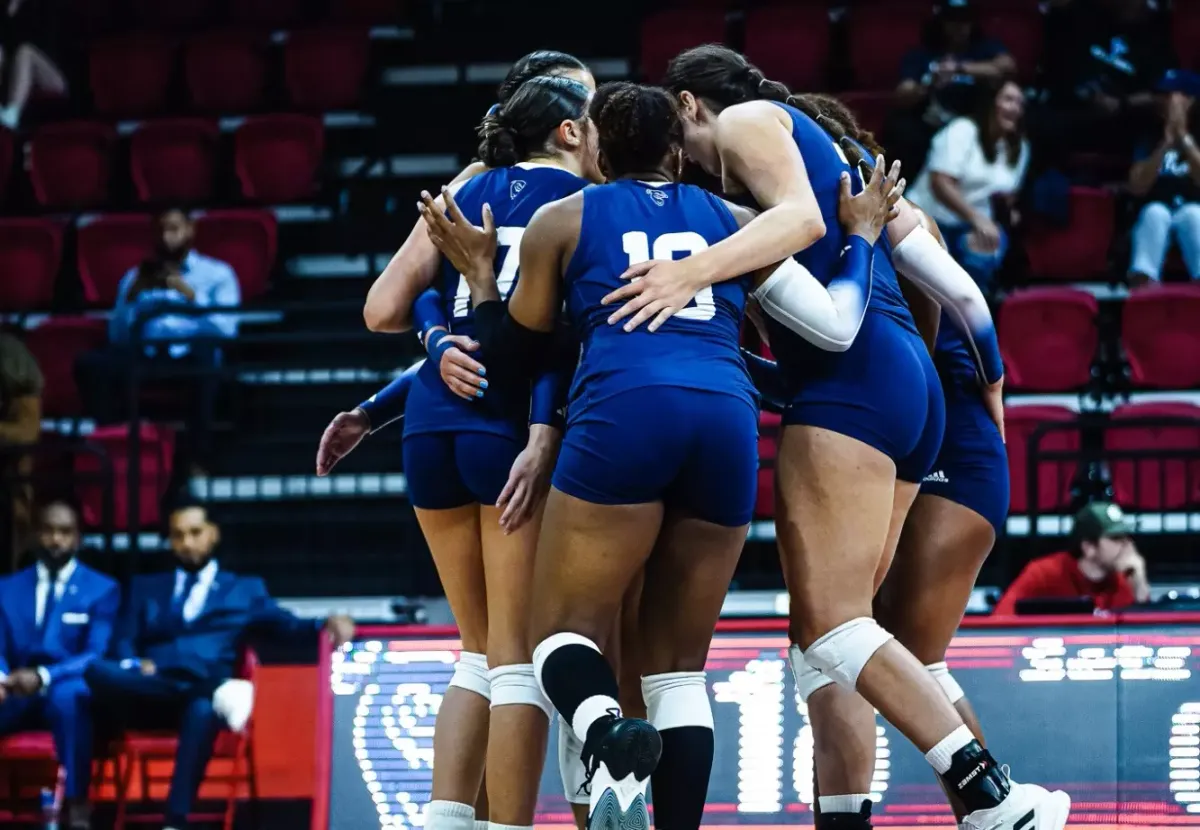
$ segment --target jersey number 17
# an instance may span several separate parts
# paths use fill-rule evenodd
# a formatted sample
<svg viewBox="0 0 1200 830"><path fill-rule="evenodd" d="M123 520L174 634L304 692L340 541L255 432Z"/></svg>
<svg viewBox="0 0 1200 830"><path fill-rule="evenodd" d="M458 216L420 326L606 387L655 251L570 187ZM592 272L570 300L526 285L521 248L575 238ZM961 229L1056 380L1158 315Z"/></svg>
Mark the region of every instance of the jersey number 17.
<svg viewBox="0 0 1200 830"><path fill-rule="evenodd" d="M511 292L519 271L519 253L521 241L525 228L521 227L500 227L496 229L498 254L503 253L503 260L499 271L496 275L497 287L501 300L506 300ZM454 299L453 318L462 318L468 315L471 308L470 287L465 278L460 273Z"/></svg>

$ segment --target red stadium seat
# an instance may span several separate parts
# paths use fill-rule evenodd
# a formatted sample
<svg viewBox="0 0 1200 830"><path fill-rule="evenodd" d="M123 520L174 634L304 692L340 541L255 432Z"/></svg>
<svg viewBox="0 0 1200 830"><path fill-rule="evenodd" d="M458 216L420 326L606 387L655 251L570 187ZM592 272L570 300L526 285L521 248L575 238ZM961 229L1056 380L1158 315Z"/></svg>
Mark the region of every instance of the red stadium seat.
<svg viewBox="0 0 1200 830"><path fill-rule="evenodd" d="M744 51L747 57L760 68L766 77L783 82L796 90L818 89L825 88L830 38L830 23L827 8L811 5L790 5L761 8L748 12L745 21Z"/></svg>
<svg viewBox="0 0 1200 830"><path fill-rule="evenodd" d="M242 732L236 734L224 728L217 734L212 758L218 763L210 765L205 774L205 783L223 785L226 789L224 812L217 814L194 814L187 817L191 822L220 822L223 830L233 830L237 799L243 786L248 792L251 802L258 800L258 787L253 756L255 721L253 715ZM131 785L134 774L145 784L165 783L170 777L163 777L162 764L173 760L179 751L178 734L162 731L129 731L118 741L118 752L123 757L126 774L117 786L117 811L114 830L124 830ZM258 677L258 657L252 650L245 649L236 676L256 684ZM160 814L148 816L139 812L136 820L165 818ZM142 798L148 800L147 787L142 789Z"/></svg>
<svg viewBox="0 0 1200 830"><path fill-rule="evenodd" d="M1036 76L1043 52L1044 21L1036 8L1023 10L1014 8L983 15L982 28L987 36L999 40L1006 48L1017 64L1017 78L1023 82L1032 81Z"/></svg>
<svg viewBox="0 0 1200 830"><path fill-rule="evenodd" d="M238 0L230 5L234 21L242 25L264 28L286 28L299 22L302 16L302 0Z"/></svg>
<svg viewBox="0 0 1200 830"><path fill-rule="evenodd" d="M276 252L277 224L274 215L268 211L248 210L224 210L208 212L197 218L195 224L195 248L200 252L228 263L237 275L243 301L253 300L265 293L274 264Z"/></svg>
<svg viewBox="0 0 1200 830"><path fill-rule="evenodd" d="M1108 271L1108 254L1114 233L1115 215L1114 201L1110 192L1097 188L1072 187L1070 193L1070 222L1067 228L1044 228L1031 231L1027 237L1025 246L1033 276L1039 278L1078 280L1102 276Z"/></svg>
<svg viewBox="0 0 1200 830"><path fill-rule="evenodd" d="M655 83L662 80L670 60L685 49L710 42L721 42L725 40L726 25L725 12L720 9L664 10L649 16L643 20L641 27L640 72L643 78Z"/></svg>
<svg viewBox="0 0 1200 830"><path fill-rule="evenodd" d="M1015 292L1005 300L998 313L998 332L1000 345L1006 368L1006 385L1028 391L1064 391L1080 389L1089 382L1099 336L1096 320L1099 308L1097 300L1087 292L1066 288L1038 288Z"/></svg>
<svg viewBox="0 0 1200 830"><path fill-rule="evenodd" d="M80 354L97 349L105 345L107 337L107 323L101 319L55 316L25 333L25 344L36 359L44 379L44 391L42 401L43 414L49 417L78 416L82 411L74 374L75 361Z"/></svg>
<svg viewBox="0 0 1200 830"><path fill-rule="evenodd" d="M394 24L404 18L404 0L335 0L331 10L335 20L346 23L381 25Z"/></svg>
<svg viewBox="0 0 1200 830"><path fill-rule="evenodd" d="M61 265L63 229L57 222L43 219L0 219L0 276L0 311L23 311L49 308L53 302L55 282Z"/></svg>
<svg viewBox="0 0 1200 830"><path fill-rule="evenodd" d="M34 134L29 146L30 179L35 198L40 205L47 207L82 208L103 204L108 198L112 144L116 133L106 125L89 122L62 122L41 127Z"/></svg>
<svg viewBox="0 0 1200 830"><path fill-rule="evenodd" d="M170 482L174 453L175 438L172 429L145 422L139 426L139 459L138 522L141 527L156 527L160 520L160 505ZM129 527L129 467L130 463L129 426L123 424L96 428L88 438L89 443L97 444L107 452L112 467L113 529L123 530ZM103 488L101 484L80 484L78 494L84 523L93 527L103 523ZM78 474L100 473L100 461L94 454L82 453L75 458L75 469Z"/></svg>
<svg viewBox="0 0 1200 830"><path fill-rule="evenodd" d="M215 124L199 119L173 119L142 123L131 139L131 172L139 200L143 202L182 204L196 203L209 198L212 194L218 132Z"/></svg>
<svg viewBox="0 0 1200 830"><path fill-rule="evenodd" d="M90 85L96 112L110 116L146 115L159 111L164 104L169 87L173 68L175 47L172 41L162 36L135 34L103 40L92 45L90 56Z"/></svg>
<svg viewBox="0 0 1200 830"><path fill-rule="evenodd" d="M286 83L292 103L303 109L318 111L351 107L358 102L366 73L371 42L363 29L315 29L291 33L284 51L284 62Z"/></svg>
<svg viewBox="0 0 1200 830"><path fill-rule="evenodd" d="M761 412L759 418L759 435L758 444L759 464L756 500L754 513L757 518L775 518L775 463L777 458L781 427L781 418L777 413Z"/></svg>
<svg viewBox="0 0 1200 830"><path fill-rule="evenodd" d="M852 9L849 19L849 58L857 88L876 90L891 90L897 83L903 58L912 49L919 45L925 21L920 14L903 14L890 9Z"/></svg>
<svg viewBox="0 0 1200 830"><path fill-rule="evenodd" d="M89 304L110 309L115 303L120 282L126 273L154 254L156 243L156 229L153 217L143 214L101 216L79 226L77 233L78 270L85 297Z"/></svg>
<svg viewBox="0 0 1200 830"><path fill-rule="evenodd" d="M237 131L235 138L236 168L244 197L265 202L285 202L305 199L312 196L323 149L324 140L322 123L318 118L300 115L271 115L248 119Z"/></svg>
<svg viewBox="0 0 1200 830"><path fill-rule="evenodd" d="M1180 66L1194 70L1200 70L1200 7L1193 3L1175 3L1171 28L1175 50L1179 59Z"/></svg>
<svg viewBox="0 0 1200 830"><path fill-rule="evenodd" d="M1045 424L1075 424L1078 419L1076 413L1065 407L1048 405L1007 406L1005 414L1006 448L1009 466L1011 486L1010 512L1018 514L1030 511L1032 496L1029 485L1029 453L1035 431ZM1052 512L1067 509L1071 500L1071 485L1079 465L1073 460L1041 461L1037 466L1037 512ZM1044 433L1037 443L1038 452L1078 452L1082 443L1079 429L1055 429Z"/></svg>
<svg viewBox="0 0 1200 830"><path fill-rule="evenodd" d="M262 37L256 34L242 31L200 33L189 40L185 51L185 72L192 103L195 108L207 112L245 112L257 109L261 104L266 83L266 64Z"/></svg>
<svg viewBox="0 0 1200 830"><path fill-rule="evenodd" d="M1122 315L1122 344L1131 369L1131 381L1138 386L1156 388L1192 388L1200 386L1200 286L1186 285L1163 285L1152 289L1134 292L1124 304Z"/></svg>
<svg viewBox="0 0 1200 830"><path fill-rule="evenodd" d="M853 91L841 93L836 96L853 112L860 127L873 133L877 139L881 138L886 119L893 105L894 97L892 92L870 92Z"/></svg>
<svg viewBox="0 0 1200 830"><path fill-rule="evenodd" d="M1116 502L1131 510L1171 510L1200 505L1200 406L1181 402L1148 402L1122 405L1112 412L1112 427L1105 430L1104 448L1107 452L1135 451L1140 452L1157 451L1162 457L1137 459L1113 457L1108 459ZM1167 425L1115 426L1133 419L1181 419L1191 424ZM1186 452L1192 455L1181 457Z"/></svg>
<svg viewBox="0 0 1200 830"><path fill-rule="evenodd" d="M171 0L167 3L160 0L132 0L134 18L141 24L150 27L177 30L183 30L202 26L211 15L213 4L210 0Z"/></svg>
<svg viewBox="0 0 1200 830"><path fill-rule="evenodd" d="M0 126L0 203L2 203L7 192L13 169L15 143L13 133L6 128Z"/></svg>

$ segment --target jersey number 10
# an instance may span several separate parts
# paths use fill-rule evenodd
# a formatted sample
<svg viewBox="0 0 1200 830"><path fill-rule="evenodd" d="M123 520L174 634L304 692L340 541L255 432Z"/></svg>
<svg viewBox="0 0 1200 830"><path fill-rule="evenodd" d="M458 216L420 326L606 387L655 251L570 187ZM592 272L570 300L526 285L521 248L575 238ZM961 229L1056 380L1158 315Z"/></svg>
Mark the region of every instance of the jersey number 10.
<svg viewBox="0 0 1200 830"><path fill-rule="evenodd" d="M648 235L641 231L631 231L623 234L622 239L623 250L628 255L630 267L650 260L673 260L678 253L692 255L706 249L708 244L704 237L695 232L673 232L656 237L653 243L652 254ZM676 312L672 317L698 321L707 321L712 319L716 312L712 287L706 287L697 294L692 304Z"/></svg>

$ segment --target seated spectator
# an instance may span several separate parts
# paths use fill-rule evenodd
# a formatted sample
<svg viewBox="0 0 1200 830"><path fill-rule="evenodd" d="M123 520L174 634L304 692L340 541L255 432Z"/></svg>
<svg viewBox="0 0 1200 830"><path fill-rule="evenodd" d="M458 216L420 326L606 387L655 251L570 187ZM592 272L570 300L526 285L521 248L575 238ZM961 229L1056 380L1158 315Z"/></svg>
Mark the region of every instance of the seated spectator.
<svg viewBox="0 0 1200 830"><path fill-rule="evenodd" d="M1150 600L1150 588L1146 573L1146 564L1130 537L1135 527L1116 504L1097 502L1088 505L1075 515L1071 539L1071 550L1032 560L1022 571L1001 597L993 613L1000 615L1014 615L1019 601L1031 599L1068 599L1091 598L1099 610L1116 610Z"/></svg>
<svg viewBox="0 0 1200 830"><path fill-rule="evenodd" d="M996 273L1002 263L1008 247L1008 238L995 213L995 202L1000 202L1013 221L1017 218L1013 209L1028 167L1030 151L1023 129L1024 98L1020 89L1013 81L979 86L979 104L972 116L954 119L935 136L925 168L920 174L907 196L938 222L951 252L986 293L992 290Z"/></svg>
<svg viewBox="0 0 1200 830"><path fill-rule="evenodd" d="M1143 201L1131 238L1130 284L1136 286L1158 281L1173 237L1183 256L1184 263L1192 279L1200 278L1200 149L1194 136L1200 132L1200 119L1194 105L1196 96L1200 91L1200 75L1190 72L1172 71L1168 73L1159 89L1167 94L1161 102L1163 113L1161 135L1143 143L1137 152L1137 159L1130 171L1129 192Z"/></svg>
<svg viewBox="0 0 1200 830"><path fill-rule="evenodd" d="M192 247L194 231L192 220L180 209L170 209L159 215L160 240L157 257L129 270L118 287L117 302L110 316L108 348L81 356L75 370L86 410L102 424L125 420L128 396L120 391L126 389L134 357L140 350L152 370L168 373L173 365L189 363L191 368L208 369L187 378L195 387L194 405L188 425L191 464L197 464L209 454L213 413L219 378L215 372L222 354L211 338L231 338L237 335L236 315L214 313L206 315L165 313L178 306L208 307L232 307L240 305L240 288L235 274L229 264L196 252Z"/></svg>
<svg viewBox="0 0 1200 830"><path fill-rule="evenodd" d="M261 578L240 575L223 569L214 555L220 533L203 506L189 504L174 508L169 517L169 539L177 566L168 572L134 577L115 637L112 660L92 662L85 675L97 709L112 726L149 729L170 728L179 730L179 746L168 796L165 826L179 830L185 827L223 721L214 708L214 694L235 675L244 645L257 639L302 640L315 637L324 627L339 645L353 636L353 623L341 616L322 622L301 619L279 607L268 594Z"/></svg>
<svg viewBox="0 0 1200 830"><path fill-rule="evenodd" d="M76 511L63 502L50 502L39 513L37 562L0 585L0 736L28 730L51 730L57 754L66 772L65 795L70 828L89 827L88 797L92 760L92 723L88 689L82 677L88 664L106 654L119 609L120 593L117 583L76 560L80 538Z"/></svg>
<svg viewBox="0 0 1200 830"><path fill-rule="evenodd" d="M1143 117L1152 113L1154 104L1153 89L1167 69L1174 67L1174 57L1165 16L1146 0L1061 0L1052 4L1046 22L1046 82L1049 106L1039 113L1036 145L1057 163L1070 152L1101 152L1128 155L1137 139L1136 131Z"/></svg>
<svg viewBox="0 0 1200 830"><path fill-rule="evenodd" d="M32 471L32 457L21 450L38 442L41 426L41 396L43 388L43 378L35 359L19 338L12 334L0 332L0 530L0 554L3 558L2 572L7 572L14 566L23 549L31 524L32 487L28 477Z"/></svg>
<svg viewBox="0 0 1200 830"><path fill-rule="evenodd" d="M936 14L927 27L922 45L908 53L902 62L901 79L896 91L896 109L890 117L884 131L890 158L901 159L910 182L919 173L933 135L955 117L969 114L973 106L975 86L981 82L999 80L1016 72L1016 63L1001 42L984 36L969 0L944 0L935 7Z"/></svg>
<svg viewBox="0 0 1200 830"><path fill-rule="evenodd" d="M66 13L55 0L9 0L5 9L7 18L0 26L0 77L8 77L7 104L0 107L0 124L12 130L17 128L26 105L35 90L44 95L60 97L67 93L67 80L52 56L55 51L56 35Z"/></svg>

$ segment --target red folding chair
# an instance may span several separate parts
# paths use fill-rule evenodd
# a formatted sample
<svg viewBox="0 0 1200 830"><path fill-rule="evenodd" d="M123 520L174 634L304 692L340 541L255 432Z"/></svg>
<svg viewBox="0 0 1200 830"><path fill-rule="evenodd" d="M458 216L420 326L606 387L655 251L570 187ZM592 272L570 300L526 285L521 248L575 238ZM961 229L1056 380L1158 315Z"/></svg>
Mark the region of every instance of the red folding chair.
<svg viewBox="0 0 1200 830"><path fill-rule="evenodd" d="M1018 514L1031 510L1033 496L1029 487L1029 451L1034 433L1039 427L1049 424L1078 424L1078 414L1065 407L1047 405L1009 406L1005 411L1006 443L1011 485L1011 513ZM1043 513L1066 509L1070 504L1072 483L1079 465L1074 461L1040 461L1036 468L1037 496L1036 510ZM1079 452L1082 440L1080 429L1061 429L1045 432L1038 443L1038 450L1045 452Z"/></svg>
<svg viewBox="0 0 1200 830"><path fill-rule="evenodd" d="M1007 375L1007 385L1029 391L1056 392L1080 389L1089 383L1099 339L1097 320L1099 305L1094 296L1086 292L1070 288L1035 288L1016 292L1006 299L998 313L998 335Z"/></svg>
<svg viewBox="0 0 1200 830"><path fill-rule="evenodd" d="M116 742L115 753L121 761L121 772L117 785L117 808L114 830L124 830L127 823L160 823L164 818L163 813L148 813L128 814L129 792L135 773L139 776L142 798L147 799L152 786L169 782L170 774L155 773L150 764L174 760L178 750L178 735L170 731L128 731ZM240 787L246 787L252 805L258 801L258 785L253 758L254 721L253 716L241 734L222 729L216 739L212 760L229 767L227 772L213 771L211 762L203 783L225 786L224 811L217 813L194 813L188 816L189 822L222 822L223 830L232 830ZM254 650L246 648L236 675L255 684L257 679L258 659Z"/></svg>
<svg viewBox="0 0 1200 830"><path fill-rule="evenodd" d="M0 777L7 783L7 798L0 802L0 820L13 823L29 823L40 822L42 816L37 797L43 788L56 788L57 758L51 732L27 732L0 738Z"/></svg>

